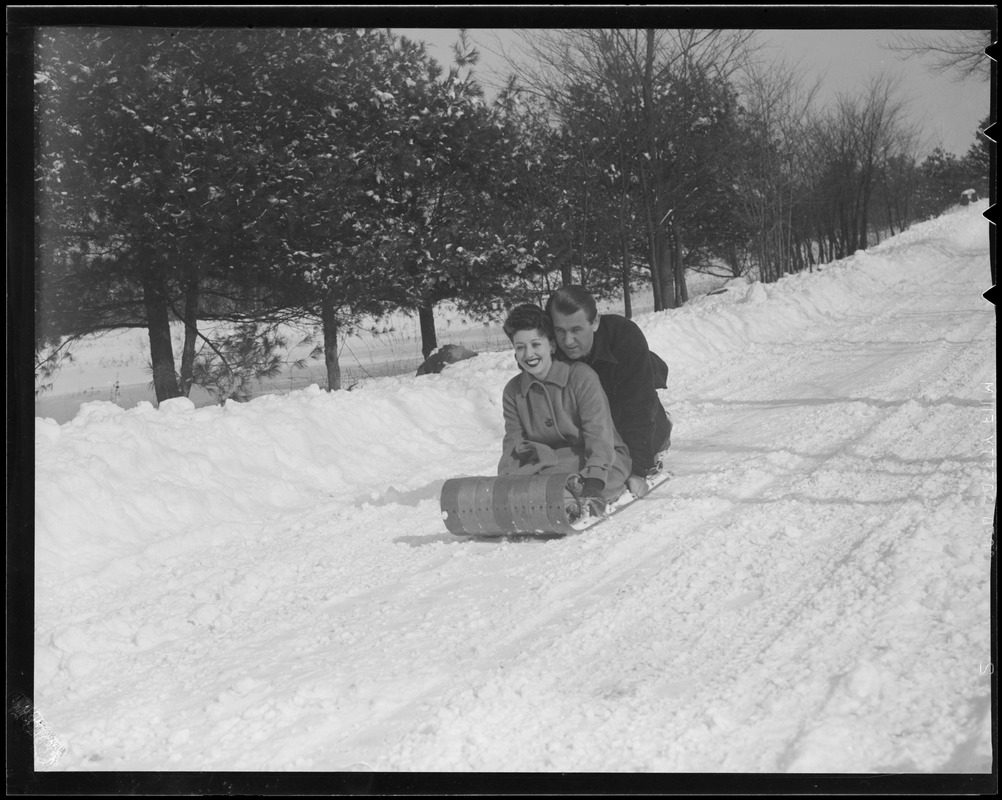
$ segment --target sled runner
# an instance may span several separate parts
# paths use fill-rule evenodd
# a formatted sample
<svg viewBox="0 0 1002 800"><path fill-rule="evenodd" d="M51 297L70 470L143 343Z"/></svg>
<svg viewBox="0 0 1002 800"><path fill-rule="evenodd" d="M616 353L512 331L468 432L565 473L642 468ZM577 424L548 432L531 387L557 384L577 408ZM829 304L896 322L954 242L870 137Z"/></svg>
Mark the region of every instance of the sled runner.
<svg viewBox="0 0 1002 800"><path fill-rule="evenodd" d="M600 515L591 513L586 504L578 505L574 484L580 480L577 474L557 473L546 475L471 477L449 479L443 484L440 501L446 528L453 534L486 538L523 537L552 537L580 533L609 518L637 500L628 490L616 500L608 504ZM652 490L669 479L672 473L661 472L648 479L648 487Z"/></svg>

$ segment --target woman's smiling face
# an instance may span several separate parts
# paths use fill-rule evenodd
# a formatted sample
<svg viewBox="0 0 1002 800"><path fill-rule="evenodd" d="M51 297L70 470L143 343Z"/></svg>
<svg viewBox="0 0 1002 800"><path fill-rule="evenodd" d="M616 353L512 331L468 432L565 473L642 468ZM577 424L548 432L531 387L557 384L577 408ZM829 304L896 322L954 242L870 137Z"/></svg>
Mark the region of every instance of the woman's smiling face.
<svg viewBox="0 0 1002 800"><path fill-rule="evenodd" d="M548 338L545 333L537 329L515 331L512 340L516 359L521 368L534 377L543 378L549 372L556 344Z"/></svg>

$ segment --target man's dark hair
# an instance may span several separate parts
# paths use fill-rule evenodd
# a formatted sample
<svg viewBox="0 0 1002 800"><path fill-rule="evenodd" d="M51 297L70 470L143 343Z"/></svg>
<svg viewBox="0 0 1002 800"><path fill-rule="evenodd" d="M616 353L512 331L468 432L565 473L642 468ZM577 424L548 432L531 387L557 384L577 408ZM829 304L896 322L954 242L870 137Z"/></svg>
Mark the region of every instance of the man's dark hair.
<svg viewBox="0 0 1002 800"><path fill-rule="evenodd" d="M509 313L503 325L503 330L511 341L516 332L526 330L537 330L544 334L550 341L555 341L555 335L550 314L534 304L524 304L516 307Z"/></svg>
<svg viewBox="0 0 1002 800"><path fill-rule="evenodd" d="M563 314L569 315L584 310L589 323L593 323L597 316L597 307L595 299L582 285L565 285L552 293L548 300L546 307L547 314L551 314L555 310Z"/></svg>

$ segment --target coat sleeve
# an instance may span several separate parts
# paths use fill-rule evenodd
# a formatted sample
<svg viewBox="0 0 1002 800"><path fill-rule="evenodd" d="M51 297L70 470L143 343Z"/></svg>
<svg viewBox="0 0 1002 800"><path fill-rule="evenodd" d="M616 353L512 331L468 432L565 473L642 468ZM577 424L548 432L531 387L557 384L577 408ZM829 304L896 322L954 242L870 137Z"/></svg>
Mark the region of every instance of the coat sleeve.
<svg viewBox="0 0 1002 800"><path fill-rule="evenodd" d="M509 475L517 473L521 465L513 453L525 440L523 428L518 416L516 398L516 381L511 381L505 387L502 398L502 405L505 427L505 432L502 447L502 454L498 464L498 475Z"/></svg>
<svg viewBox="0 0 1002 800"><path fill-rule="evenodd" d="M582 474L582 478L596 478L606 484L616 455L615 446L615 430L607 397L597 374L585 364L574 364L568 382L569 388L573 391L578 413L580 417L585 454L585 464Z"/></svg>
<svg viewBox="0 0 1002 800"><path fill-rule="evenodd" d="M655 376L646 339L636 324L623 327L614 351L618 363L615 372L616 387L613 414L614 423L620 435L630 451L634 473L642 475L646 474L654 464L660 442L653 442L660 404L655 387Z"/></svg>

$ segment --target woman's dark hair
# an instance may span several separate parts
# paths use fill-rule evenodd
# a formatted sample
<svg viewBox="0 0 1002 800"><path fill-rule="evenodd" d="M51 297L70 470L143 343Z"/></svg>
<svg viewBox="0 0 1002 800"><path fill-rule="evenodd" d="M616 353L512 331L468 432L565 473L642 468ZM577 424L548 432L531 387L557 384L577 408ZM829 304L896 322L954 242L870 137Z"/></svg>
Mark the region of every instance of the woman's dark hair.
<svg viewBox="0 0 1002 800"><path fill-rule="evenodd" d="M548 300L546 307L547 314L551 314L555 310L563 314L571 315L579 311L584 310L589 323L593 323L597 316L597 307L595 299L582 285L565 285L552 293Z"/></svg>
<svg viewBox="0 0 1002 800"><path fill-rule="evenodd" d="M503 330L511 341L516 332L526 330L538 330L552 341L556 341L551 318L547 312L533 304L524 304L516 307L510 311L503 325Z"/></svg>

